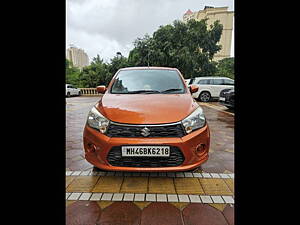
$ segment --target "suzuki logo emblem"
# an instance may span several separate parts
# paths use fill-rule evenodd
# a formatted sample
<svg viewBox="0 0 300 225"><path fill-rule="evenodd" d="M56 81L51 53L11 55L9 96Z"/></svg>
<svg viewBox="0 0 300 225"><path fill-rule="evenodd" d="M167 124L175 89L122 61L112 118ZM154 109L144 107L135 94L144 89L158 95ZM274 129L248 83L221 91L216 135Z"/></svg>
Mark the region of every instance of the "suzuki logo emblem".
<svg viewBox="0 0 300 225"><path fill-rule="evenodd" d="M150 129L149 129L146 127L141 130L141 134L145 137L150 135Z"/></svg>

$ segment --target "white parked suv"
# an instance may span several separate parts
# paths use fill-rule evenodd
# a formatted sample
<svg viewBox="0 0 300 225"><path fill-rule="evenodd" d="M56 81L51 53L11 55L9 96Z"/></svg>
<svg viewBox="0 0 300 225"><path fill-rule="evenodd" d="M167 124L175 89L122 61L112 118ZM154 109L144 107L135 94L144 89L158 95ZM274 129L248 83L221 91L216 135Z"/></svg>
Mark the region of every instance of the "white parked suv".
<svg viewBox="0 0 300 225"><path fill-rule="evenodd" d="M197 85L199 89L192 96L198 100L203 102L207 102L211 100L213 98L219 98L220 92L225 89L234 87L234 80L226 77L195 77L192 83L190 81L190 84Z"/></svg>
<svg viewBox="0 0 300 225"><path fill-rule="evenodd" d="M74 96L79 96L81 94L80 89L77 88L72 86L71 84L66 84L66 95L67 97Z"/></svg>

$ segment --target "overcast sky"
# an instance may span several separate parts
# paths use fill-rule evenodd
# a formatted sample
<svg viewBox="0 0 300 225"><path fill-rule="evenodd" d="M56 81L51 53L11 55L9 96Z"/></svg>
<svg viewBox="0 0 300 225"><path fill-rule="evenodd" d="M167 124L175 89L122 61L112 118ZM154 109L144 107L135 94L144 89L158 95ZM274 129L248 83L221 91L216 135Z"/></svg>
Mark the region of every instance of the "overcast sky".
<svg viewBox="0 0 300 225"><path fill-rule="evenodd" d="M170 24L175 20L181 20L184 13L189 9L196 11L202 10L206 5L217 7L228 6L230 11L234 11L234 0L67 0L67 34L66 47L68 48L70 44L74 44L76 47L84 49L88 55L90 60L98 54L107 62L120 51L122 55L128 57L129 52L133 47L133 41L137 38L142 37L147 33L151 35L162 25ZM231 51L231 56L234 56L233 51L234 39Z"/></svg>

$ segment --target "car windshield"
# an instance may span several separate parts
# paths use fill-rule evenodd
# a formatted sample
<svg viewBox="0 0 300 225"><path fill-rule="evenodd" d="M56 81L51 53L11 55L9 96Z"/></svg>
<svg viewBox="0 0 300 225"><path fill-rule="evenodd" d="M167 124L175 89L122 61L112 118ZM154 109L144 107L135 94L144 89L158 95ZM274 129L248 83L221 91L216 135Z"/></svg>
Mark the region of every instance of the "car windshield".
<svg viewBox="0 0 300 225"><path fill-rule="evenodd" d="M162 93L166 94L177 93L175 94L185 93L185 87L181 78L178 72L173 70L148 69L142 69L137 70L124 70L119 72L113 84L111 89L111 93L116 94L137 94L141 93L152 94Z"/></svg>

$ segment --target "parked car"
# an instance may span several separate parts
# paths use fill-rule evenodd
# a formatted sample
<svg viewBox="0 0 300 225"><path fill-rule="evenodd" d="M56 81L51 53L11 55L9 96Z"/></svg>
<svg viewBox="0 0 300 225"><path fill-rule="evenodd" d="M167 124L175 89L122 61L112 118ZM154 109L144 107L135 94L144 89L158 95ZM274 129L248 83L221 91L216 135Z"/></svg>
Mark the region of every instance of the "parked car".
<svg viewBox="0 0 300 225"><path fill-rule="evenodd" d="M205 102L207 102L215 98L217 98L218 100L221 91L228 88L233 88L234 86L234 80L231 79L226 77L198 77L196 78L195 78L192 84L198 86L198 91L194 93L193 92L193 97L200 101Z"/></svg>
<svg viewBox="0 0 300 225"><path fill-rule="evenodd" d="M231 89L225 89L221 91L219 99L220 104L224 105L225 106L230 109L233 109L234 107L234 88L229 88Z"/></svg>
<svg viewBox="0 0 300 225"><path fill-rule="evenodd" d="M83 140L86 160L99 169L114 171L142 171L146 172L179 171L187 171L198 167L208 159L208 155L210 143L210 131L202 108L193 100L191 93L198 91L196 86L188 87L185 83L182 75L178 69L162 67L132 67L118 70L107 87L98 85L97 91L104 94L100 100L89 112L83 135Z"/></svg>
<svg viewBox="0 0 300 225"><path fill-rule="evenodd" d="M77 88L70 84L66 84L66 95L67 97L74 96L79 96L81 94L80 89Z"/></svg>

